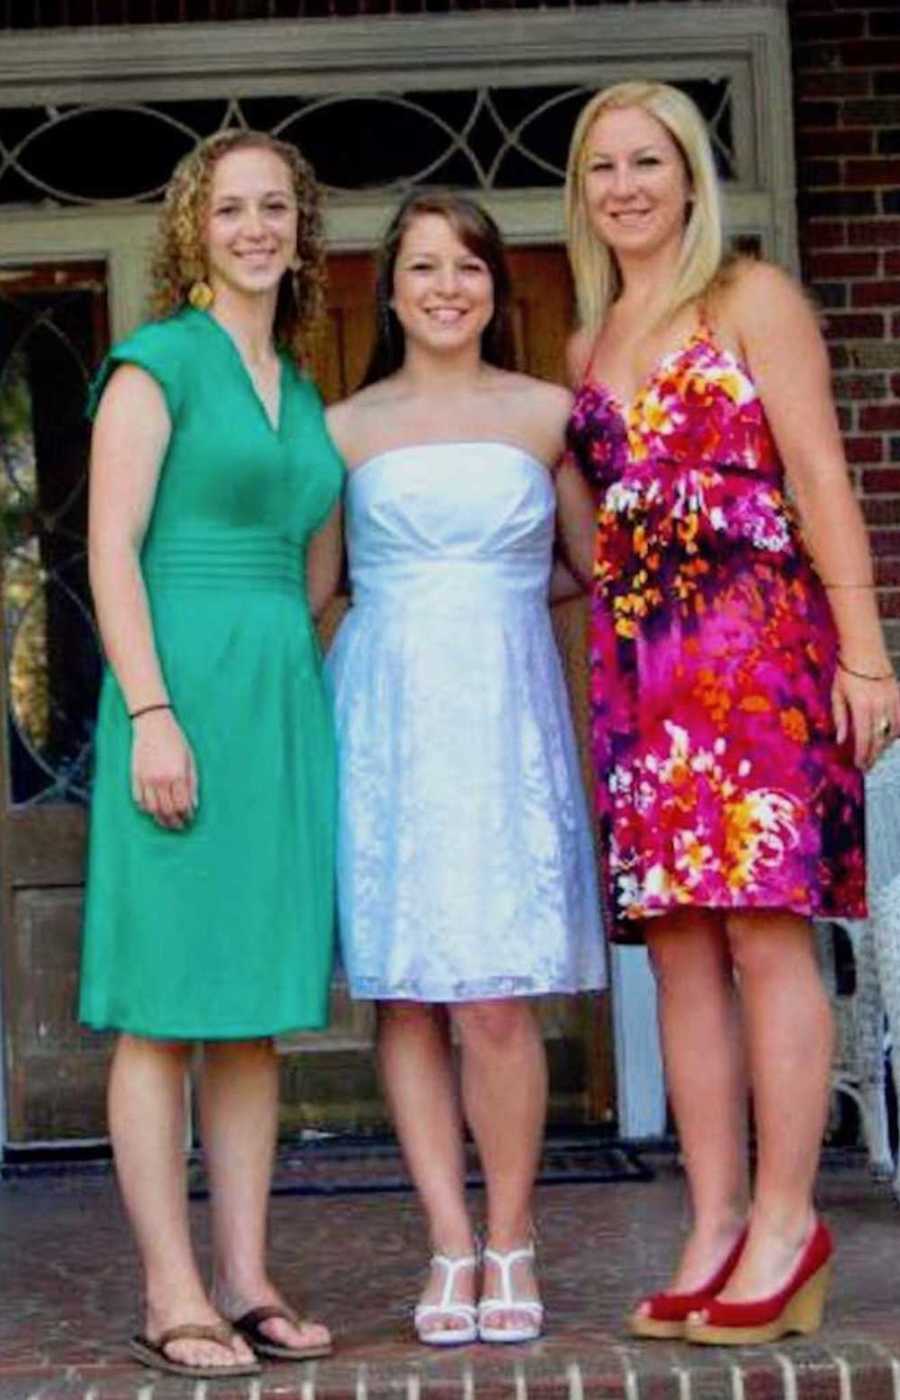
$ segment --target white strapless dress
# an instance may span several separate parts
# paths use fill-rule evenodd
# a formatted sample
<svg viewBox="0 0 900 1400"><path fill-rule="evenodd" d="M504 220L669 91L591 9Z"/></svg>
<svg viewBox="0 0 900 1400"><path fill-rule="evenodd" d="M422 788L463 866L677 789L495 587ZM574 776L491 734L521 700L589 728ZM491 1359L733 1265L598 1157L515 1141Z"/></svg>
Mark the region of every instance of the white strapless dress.
<svg viewBox="0 0 900 1400"><path fill-rule="evenodd" d="M551 478L544 465L510 444L469 442L399 448L380 454L351 472L347 486L346 525L353 600L327 661L335 698L340 772L338 891L342 957L354 998L447 1002L594 989L605 984L605 958L592 842L566 690L547 605L556 506Z"/></svg>

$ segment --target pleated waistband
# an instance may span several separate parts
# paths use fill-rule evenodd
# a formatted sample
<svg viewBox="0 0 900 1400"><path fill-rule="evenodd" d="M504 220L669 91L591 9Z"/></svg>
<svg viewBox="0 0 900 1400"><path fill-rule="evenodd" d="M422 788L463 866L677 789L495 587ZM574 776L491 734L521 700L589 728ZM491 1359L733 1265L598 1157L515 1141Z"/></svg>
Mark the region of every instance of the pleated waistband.
<svg viewBox="0 0 900 1400"><path fill-rule="evenodd" d="M515 560L435 558L416 561L357 566L350 571L354 605L452 609L504 607L514 604L546 606L550 582L542 560L536 565L532 559Z"/></svg>
<svg viewBox="0 0 900 1400"><path fill-rule="evenodd" d="M147 583L153 587L210 587L224 590L269 589L296 591L303 586L303 550L298 542L273 533L235 530L223 536L186 534L155 539L148 544L142 558L142 566Z"/></svg>

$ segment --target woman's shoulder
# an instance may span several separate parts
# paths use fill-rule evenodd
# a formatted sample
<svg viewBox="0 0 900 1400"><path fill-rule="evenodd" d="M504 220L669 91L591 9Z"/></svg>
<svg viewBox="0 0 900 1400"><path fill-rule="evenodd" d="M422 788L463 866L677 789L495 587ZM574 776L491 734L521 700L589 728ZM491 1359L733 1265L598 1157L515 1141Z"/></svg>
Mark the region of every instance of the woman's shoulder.
<svg viewBox="0 0 900 1400"><path fill-rule="evenodd" d="M769 397L790 386L793 369L817 364L821 373L827 372L827 359L817 311L801 283L787 271L772 263L742 258L716 296L705 303L711 321L725 343L736 347L740 356L750 367L757 381L765 373L766 393Z"/></svg>
<svg viewBox="0 0 900 1400"><path fill-rule="evenodd" d="M384 380L356 391L345 398L329 405L325 412L329 428L333 432L345 432L351 430L360 420L364 420L371 411L388 401L389 395L384 392Z"/></svg>
<svg viewBox="0 0 900 1400"><path fill-rule="evenodd" d="M572 393L560 384L522 372L496 370L487 388L512 406L530 415L542 417L562 415L567 416L571 407Z"/></svg>
<svg viewBox="0 0 900 1400"><path fill-rule="evenodd" d="M112 349L115 354L125 354L130 351L134 351L178 353L181 347L191 344L193 328L192 320L184 308L166 317L149 320L141 324L126 336L115 343Z"/></svg>
<svg viewBox="0 0 900 1400"><path fill-rule="evenodd" d="M349 462L365 454L365 446L371 436L373 424L377 425L381 421L382 411L396 395L391 393L390 380L383 380L356 391L347 397L328 406L324 412L329 433L345 460Z"/></svg>
<svg viewBox="0 0 900 1400"><path fill-rule="evenodd" d="M533 424L543 437L548 433L554 435L563 431L572 408L573 396L569 389L557 383L526 374L513 374L508 376L507 389L511 408L518 408L521 413L523 424Z"/></svg>
<svg viewBox="0 0 900 1400"><path fill-rule="evenodd" d="M515 440L541 461L553 463L560 454L573 399L572 392L558 384L523 373L499 371L491 386L495 393L492 417L496 424L496 434L499 438Z"/></svg>
<svg viewBox="0 0 900 1400"><path fill-rule="evenodd" d="M754 322L762 318L769 320L802 308L810 311L810 305L801 285L791 274L774 263L749 257L740 257L725 266L711 288L706 301L710 309L740 329L741 325Z"/></svg>
<svg viewBox="0 0 900 1400"><path fill-rule="evenodd" d="M381 414L385 409L396 410L399 406L410 403L410 389L395 373L356 390L330 407L328 411L341 424L367 423L373 414Z"/></svg>
<svg viewBox="0 0 900 1400"><path fill-rule="evenodd" d="M186 369L198 358L186 352L184 319L181 312L163 319L147 321L112 346L94 377L88 394L87 415L94 417L104 390L115 370L123 366L134 366L150 375L162 389L170 416L174 419L182 401Z"/></svg>
<svg viewBox="0 0 900 1400"><path fill-rule="evenodd" d="M359 389L330 405L328 410L329 416L333 415L340 419L352 417L355 413L365 409L367 405L384 397L383 387L386 381L379 382Z"/></svg>
<svg viewBox="0 0 900 1400"><path fill-rule="evenodd" d="M566 395L568 391L560 384L529 373L520 371L496 370L498 387L511 393L527 394L548 399Z"/></svg>

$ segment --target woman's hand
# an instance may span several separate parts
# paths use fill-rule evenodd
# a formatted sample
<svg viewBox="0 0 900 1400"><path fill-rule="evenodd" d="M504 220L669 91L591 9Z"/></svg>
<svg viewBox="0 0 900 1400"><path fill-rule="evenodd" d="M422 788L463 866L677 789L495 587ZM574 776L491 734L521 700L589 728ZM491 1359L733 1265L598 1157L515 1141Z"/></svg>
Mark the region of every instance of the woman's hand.
<svg viewBox="0 0 900 1400"><path fill-rule="evenodd" d="M850 732L853 736L855 764L864 769L869 768L891 742L900 735L900 688L894 678L872 680L852 675L839 666L836 670L832 691L832 705L838 741L842 743Z"/></svg>
<svg viewBox="0 0 900 1400"><path fill-rule="evenodd" d="M549 598L551 604L561 603L584 595L587 590L585 584L571 571L563 560L559 558L554 558L550 581Z"/></svg>
<svg viewBox="0 0 900 1400"><path fill-rule="evenodd" d="M132 762L132 793L135 803L161 826L174 830L182 829L193 819L198 805L198 781L196 765L192 752L182 731L170 710L155 710L133 719Z"/></svg>

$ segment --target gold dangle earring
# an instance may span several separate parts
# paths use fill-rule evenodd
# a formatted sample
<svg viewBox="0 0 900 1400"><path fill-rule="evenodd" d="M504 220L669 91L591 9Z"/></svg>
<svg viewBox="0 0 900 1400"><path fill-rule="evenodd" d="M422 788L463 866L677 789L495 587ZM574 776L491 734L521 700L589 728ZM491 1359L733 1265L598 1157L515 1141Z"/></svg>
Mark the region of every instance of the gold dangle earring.
<svg viewBox="0 0 900 1400"><path fill-rule="evenodd" d="M187 300L192 307L201 311L207 311L214 302L215 294L207 279L208 273L202 258L192 257L183 263L183 274L189 283L187 294Z"/></svg>
<svg viewBox="0 0 900 1400"><path fill-rule="evenodd" d="M214 302L215 296L213 289L203 277L192 283L188 291L187 297L190 304L193 308L202 311L208 310Z"/></svg>

